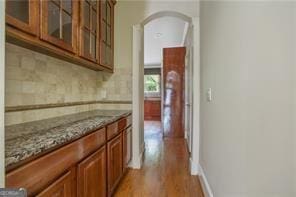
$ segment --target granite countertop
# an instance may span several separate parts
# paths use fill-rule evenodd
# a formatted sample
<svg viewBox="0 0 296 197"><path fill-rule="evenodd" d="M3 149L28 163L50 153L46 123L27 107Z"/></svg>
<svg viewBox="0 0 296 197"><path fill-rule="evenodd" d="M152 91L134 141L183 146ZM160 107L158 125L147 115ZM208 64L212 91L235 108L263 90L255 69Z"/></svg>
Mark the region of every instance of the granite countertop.
<svg viewBox="0 0 296 197"><path fill-rule="evenodd" d="M131 110L95 110L93 111L85 112L63 116L54 118L37 121L15 125L7 126L5 129L5 165L7 167L34 156L41 154L46 151L55 147L77 139L84 135L102 127L109 123L113 122L131 113Z"/></svg>

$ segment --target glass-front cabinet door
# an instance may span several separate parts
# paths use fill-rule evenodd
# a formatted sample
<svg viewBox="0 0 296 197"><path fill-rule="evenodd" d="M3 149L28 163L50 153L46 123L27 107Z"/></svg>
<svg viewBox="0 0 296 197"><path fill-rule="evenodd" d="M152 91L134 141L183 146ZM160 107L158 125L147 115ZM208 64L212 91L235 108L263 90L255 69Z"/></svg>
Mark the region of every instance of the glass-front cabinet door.
<svg viewBox="0 0 296 197"><path fill-rule="evenodd" d="M81 0L80 3L80 51L79 49L80 56L89 60L96 62L99 60L99 49L98 41L99 34L98 36L99 28L99 1L93 0Z"/></svg>
<svg viewBox="0 0 296 197"><path fill-rule="evenodd" d="M39 1L35 0L7 0L6 3L6 23L11 26L32 35L36 35L38 34L39 14L38 16L39 6Z"/></svg>
<svg viewBox="0 0 296 197"><path fill-rule="evenodd" d="M114 17L114 6L113 2L110 1L112 0L102 0L101 3L101 14L100 25L101 30L100 37L100 63L101 65L106 67L113 68L113 31L114 21L113 23Z"/></svg>
<svg viewBox="0 0 296 197"><path fill-rule="evenodd" d="M77 28L78 10L77 12L78 6L78 0L41 0L41 39L46 41L68 51L75 52L77 43Z"/></svg>

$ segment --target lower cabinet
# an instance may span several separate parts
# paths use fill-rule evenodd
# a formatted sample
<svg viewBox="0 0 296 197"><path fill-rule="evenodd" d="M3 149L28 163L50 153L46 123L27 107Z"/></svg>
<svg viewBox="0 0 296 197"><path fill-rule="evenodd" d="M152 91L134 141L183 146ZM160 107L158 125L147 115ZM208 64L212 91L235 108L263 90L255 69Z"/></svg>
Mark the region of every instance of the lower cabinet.
<svg viewBox="0 0 296 197"><path fill-rule="evenodd" d="M119 135L110 141L109 141L107 145L108 149L108 193L111 194L112 194L115 188L119 182L122 175L122 133L119 134Z"/></svg>
<svg viewBox="0 0 296 197"><path fill-rule="evenodd" d="M72 168L72 169L68 171L53 183L44 190L39 194L38 193L37 197L72 197L76 196L76 175L75 168Z"/></svg>
<svg viewBox="0 0 296 197"><path fill-rule="evenodd" d="M77 185L78 197L105 197L107 192L106 181L106 150L105 146L78 164L77 170L77 174L78 178L77 181Z"/></svg>
<svg viewBox="0 0 296 197"><path fill-rule="evenodd" d="M122 178L124 173L131 158L131 150L132 133L131 124L127 116L127 120L120 120L111 124L62 147L35 160L10 172L6 176L6 187L13 188L23 187L27 189L28 196L47 197L102 197L111 196Z"/></svg>

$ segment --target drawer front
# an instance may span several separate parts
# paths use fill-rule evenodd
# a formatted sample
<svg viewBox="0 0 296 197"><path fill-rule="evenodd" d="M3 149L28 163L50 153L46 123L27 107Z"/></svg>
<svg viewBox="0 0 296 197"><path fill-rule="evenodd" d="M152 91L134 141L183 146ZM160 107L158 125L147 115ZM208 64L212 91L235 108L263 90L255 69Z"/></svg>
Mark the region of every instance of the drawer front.
<svg viewBox="0 0 296 197"><path fill-rule="evenodd" d="M118 122L115 122L107 126L107 139L109 140L113 137L119 133L118 126Z"/></svg>
<svg viewBox="0 0 296 197"><path fill-rule="evenodd" d="M126 128L127 124L127 119L125 118L123 118L119 120L118 123L118 130L121 131Z"/></svg>
<svg viewBox="0 0 296 197"><path fill-rule="evenodd" d="M126 117L127 123L126 122L126 127L130 127L128 126L132 125L132 115L128 115L130 116Z"/></svg>

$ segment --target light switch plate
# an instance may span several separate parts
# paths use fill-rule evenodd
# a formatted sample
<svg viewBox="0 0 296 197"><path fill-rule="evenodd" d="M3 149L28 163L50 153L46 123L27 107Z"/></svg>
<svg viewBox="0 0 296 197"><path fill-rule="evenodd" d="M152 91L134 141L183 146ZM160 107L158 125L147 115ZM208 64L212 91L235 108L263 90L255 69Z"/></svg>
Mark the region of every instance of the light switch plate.
<svg viewBox="0 0 296 197"><path fill-rule="evenodd" d="M210 102L212 101L212 88L208 88L207 93L207 101Z"/></svg>
<svg viewBox="0 0 296 197"><path fill-rule="evenodd" d="M107 97L107 91L106 90L102 90L101 93L102 99L106 99Z"/></svg>

